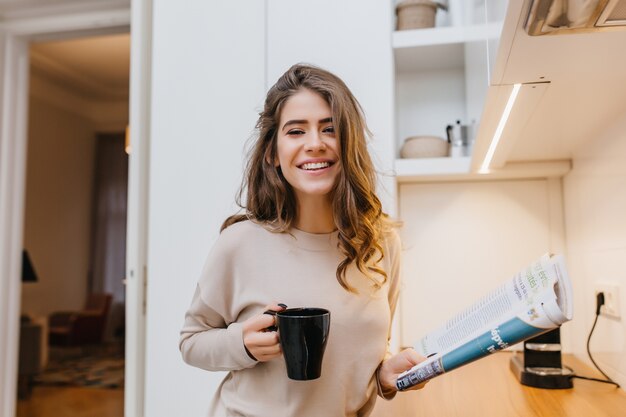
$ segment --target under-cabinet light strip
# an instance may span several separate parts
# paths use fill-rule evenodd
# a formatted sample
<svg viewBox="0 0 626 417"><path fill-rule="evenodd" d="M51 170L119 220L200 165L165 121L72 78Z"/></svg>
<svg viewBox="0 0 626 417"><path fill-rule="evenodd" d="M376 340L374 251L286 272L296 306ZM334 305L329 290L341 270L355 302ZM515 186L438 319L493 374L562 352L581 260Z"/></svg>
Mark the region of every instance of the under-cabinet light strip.
<svg viewBox="0 0 626 417"><path fill-rule="evenodd" d="M488 173L491 162L493 157L510 114L520 89L522 84L514 84L512 91L501 117L483 162L479 171L479 173Z"/></svg>

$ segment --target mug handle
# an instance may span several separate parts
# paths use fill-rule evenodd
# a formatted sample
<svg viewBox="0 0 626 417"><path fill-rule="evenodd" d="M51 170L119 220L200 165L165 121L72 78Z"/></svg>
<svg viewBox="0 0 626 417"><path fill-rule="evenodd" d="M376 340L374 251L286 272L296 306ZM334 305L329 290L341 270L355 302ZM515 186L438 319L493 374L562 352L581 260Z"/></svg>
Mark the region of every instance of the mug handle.
<svg viewBox="0 0 626 417"><path fill-rule="evenodd" d="M265 329L266 332L270 332L277 331L277 326L273 325L266 328ZM265 310L263 314L271 315L275 317L277 312L272 310Z"/></svg>
<svg viewBox="0 0 626 417"><path fill-rule="evenodd" d="M277 326L273 325L266 328L265 331L271 332L272 331L278 331ZM277 312L273 310L267 310L262 314L267 314L276 317ZM287 305L286 305L282 303L277 304L284 309L287 309Z"/></svg>

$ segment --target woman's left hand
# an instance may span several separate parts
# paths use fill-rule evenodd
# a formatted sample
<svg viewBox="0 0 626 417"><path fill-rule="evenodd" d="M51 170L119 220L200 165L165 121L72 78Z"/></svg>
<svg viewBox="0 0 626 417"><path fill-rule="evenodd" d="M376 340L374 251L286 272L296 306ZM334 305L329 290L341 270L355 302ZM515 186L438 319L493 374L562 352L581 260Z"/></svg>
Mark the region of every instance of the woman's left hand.
<svg viewBox="0 0 626 417"><path fill-rule="evenodd" d="M382 363L379 370L379 380L382 389L385 396L397 391L396 385L396 381L399 375L426 359L426 358L418 354L414 349L408 348L394 355ZM407 389L410 390L414 390L423 388L427 382L425 382Z"/></svg>

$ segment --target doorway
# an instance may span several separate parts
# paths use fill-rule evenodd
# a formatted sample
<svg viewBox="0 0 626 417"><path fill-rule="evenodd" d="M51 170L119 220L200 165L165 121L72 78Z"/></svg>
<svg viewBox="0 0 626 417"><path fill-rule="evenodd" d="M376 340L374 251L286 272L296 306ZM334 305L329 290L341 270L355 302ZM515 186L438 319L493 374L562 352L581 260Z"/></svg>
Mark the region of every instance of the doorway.
<svg viewBox="0 0 626 417"><path fill-rule="evenodd" d="M22 285L21 310L21 341L20 345L18 417L44 415L45 411L60 408L73 415L95 415L94 409L117 415L123 415L125 293L123 283L125 272L128 157L125 151L125 133L128 121L130 33L107 35L31 43L29 50L30 65L23 246L35 273L35 279ZM81 398L81 410L72 410L67 390L72 392L71 399Z"/></svg>
<svg viewBox="0 0 626 417"><path fill-rule="evenodd" d="M150 56L152 29L152 2L148 0L136 0L131 13L129 0L106 2L82 2L59 0L52 2L15 2L0 5L0 88L0 333L7 337L0 347L0 417L14 417L17 400L16 376L18 369L21 299L22 284L19 279L22 268L23 221L26 179L26 156L29 60L29 45L39 42L124 33L130 30L131 16L133 20L130 116L134 154L129 159L128 228L126 258L126 343L125 356L130 356L125 372L124 403L125 415L142 416L144 403L145 299L145 266L147 231L145 219L147 212L148 155L150 110L149 99L151 73Z"/></svg>

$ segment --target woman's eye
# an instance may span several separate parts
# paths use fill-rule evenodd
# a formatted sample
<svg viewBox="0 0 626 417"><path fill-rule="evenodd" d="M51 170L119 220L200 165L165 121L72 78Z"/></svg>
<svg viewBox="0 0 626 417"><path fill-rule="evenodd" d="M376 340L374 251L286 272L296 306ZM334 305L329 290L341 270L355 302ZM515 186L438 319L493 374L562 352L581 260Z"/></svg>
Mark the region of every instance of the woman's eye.
<svg viewBox="0 0 626 417"><path fill-rule="evenodd" d="M323 131L324 133L328 133L333 134L335 133L334 127L332 126L328 126L330 127L326 127Z"/></svg>
<svg viewBox="0 0 626 417"><path fill-rule="evenodd" d="M304 134L304 131L299 129L293 129L289 131L286 133L289 135L300 135Z"/></svg>

